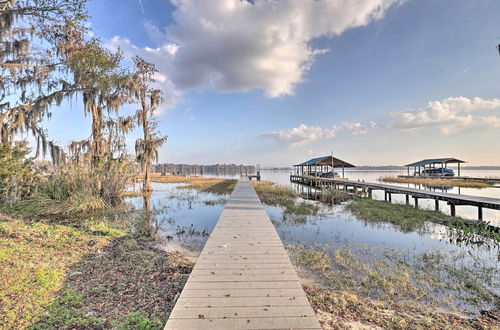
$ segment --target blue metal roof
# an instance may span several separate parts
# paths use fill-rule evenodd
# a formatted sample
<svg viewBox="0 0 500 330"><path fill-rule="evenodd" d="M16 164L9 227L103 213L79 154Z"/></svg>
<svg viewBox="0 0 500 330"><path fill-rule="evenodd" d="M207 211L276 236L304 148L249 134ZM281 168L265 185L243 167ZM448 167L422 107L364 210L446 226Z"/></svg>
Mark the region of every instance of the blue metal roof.
<svg viewBox="0 0 500 330"><path fill-rule="evenodd" d="M322 156L324 157L319 157L311 159L302 163L293 166L304 166L313 165L318 162L325 159L326 158L330 157L328 156Z"/></svg>
<svg viewBox="0 0 500 330"><path fill-rule="evenodd" d="M355 167L355 166L342 160L336 158L331 156L322 156L324 157L319 157L311 159L302 163L294 165L295 166L307 166L322 165L326 165L331 166L332 164L337 167Z"/></svg>

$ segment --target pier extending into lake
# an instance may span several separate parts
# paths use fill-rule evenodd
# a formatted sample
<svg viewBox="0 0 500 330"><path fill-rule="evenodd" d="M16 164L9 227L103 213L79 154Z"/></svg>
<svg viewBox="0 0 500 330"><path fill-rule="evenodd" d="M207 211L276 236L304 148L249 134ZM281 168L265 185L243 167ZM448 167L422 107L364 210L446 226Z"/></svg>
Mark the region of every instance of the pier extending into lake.
<svg viewBox="0 0 500 330"><path fill-rule="evenodd" d="M357 194L359 190L365 193L371 198L373 190L377 190L384 191L385 200L391 202L392 194L402 194L406 196L406 204L409 205L410 196L414 199L415 207L418 207L418 199L431 199L435 201L435 210L439 211L439 201L446 201L450 207L450 212L453 217L456 213L455 209L457 205L466 205L478 207L478 219L483 221L483 208L500 210L500 199L485 197L428 191L424 190L392 185L366 182L343 179L325 178L303 175L290 175L290 182L297 183L319 188L329 188L343 190L350 190Z"/></svg>
<svg viewBox="0 0 500 330"><path fill-rule="evenodd" d="M165 329L320 329L320 325L309 303L281 240L262 205L253 187L248 179L244 178L238 182L217 223L206 243L188 280L168 320Z"/></svg>

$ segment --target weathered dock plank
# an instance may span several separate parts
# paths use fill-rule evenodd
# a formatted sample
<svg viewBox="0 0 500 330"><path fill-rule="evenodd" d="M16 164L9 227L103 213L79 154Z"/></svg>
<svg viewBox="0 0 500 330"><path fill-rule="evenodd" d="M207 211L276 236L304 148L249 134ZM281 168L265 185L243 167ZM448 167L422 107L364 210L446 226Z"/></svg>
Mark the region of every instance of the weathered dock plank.
<svg viewBox="0 0 500 330"><path fill-rule="evenodd" d="M321 329L313 312L281 240L263 207L254 189L248 180L240 180L236 186L202 252L166 324L164 329Z"/></svg>

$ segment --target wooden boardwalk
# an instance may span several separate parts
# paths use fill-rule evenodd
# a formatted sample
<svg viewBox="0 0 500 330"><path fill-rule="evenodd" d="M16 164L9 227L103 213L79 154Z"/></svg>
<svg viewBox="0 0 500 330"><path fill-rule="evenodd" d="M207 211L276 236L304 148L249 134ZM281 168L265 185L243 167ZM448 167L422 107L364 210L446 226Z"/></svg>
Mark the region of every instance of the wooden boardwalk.
<svg viewBox="0 0 500 330"><path fill-rule="evenodd" d="M435 200L435 211L439 210L439 206L438 201L445 201L450 205L451 215L455 217L455 206L460 205L465 205L478 207L478 219L482 221L482 209L487 208L496 210L500 210L500 199L487 197L438 192L385 184L368 182L355 181L344 179L337 179L316 177L303 175L290 175L291 182L305 184L313 187L324 188L346 189L350 187L357 189L363 189L369 192L370 196L372 190L380 190L385 192L385 200L391 201L391 194L402 194L406 195L406 204L409 204L409 196L414 197L415 206L418 206L418 199L431 199Z"/></svg>
<svg viewBox="0 0 500 330"><path fill-rule="evenodd" d="M167 322L165 329L321 329L308 301L293 267L278 235L250 182L246 179L241 179L237 184L202 252Z"/></svg>

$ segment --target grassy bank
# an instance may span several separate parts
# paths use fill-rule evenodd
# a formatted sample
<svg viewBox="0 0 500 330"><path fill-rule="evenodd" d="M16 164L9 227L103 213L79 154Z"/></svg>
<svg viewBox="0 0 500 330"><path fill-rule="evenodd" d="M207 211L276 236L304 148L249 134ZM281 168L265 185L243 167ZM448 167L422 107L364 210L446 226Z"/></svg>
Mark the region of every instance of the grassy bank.
<svg viewBox="0 0 500 330"><path fill-rule="evenodd" d="M458 179L442 179L436 178L404 177L382 177L378 180L385 182L392 183L397 183L416 184L431 187L454 187L477 188L484 188L491 187L492 184L485 182L474 181L470 181Z"/></svg>
<svg viewBox="0 0 500 330"><path fill-rule="evenodd" d="M237 181L220 178L210 177L197 176L177 175L168 175L164 176L156 175L152 177L152 182L163 183L185 183L186 185L179 186L179 188L184 189L196 189L201 191L213 193L218 194L227 194L231 193L236 185Z"/></svg>
<svg viewBox="0 0 500 330"><path fill-rule="evenodd" d="M125 231L114 228L105 222L93 220L75 226L31 221L23 221L1 216L0 225L0 267L2 274L0 285L0 328L24 328L29 327L38 329L57 328L160 328L169 313L174 296L181 290L185 279L191 268L191 264L179 256L165 253L155 248L152 241L129 236Z"/></svg>
<svg viewBox="0 0 500 330"><path fill-rule="evenodd" d="M499 283L495 276L495 269L482 264L481 259L467 266L460 262L462 256L447 256L437 251L411 255L391 250L378 249L368 246L343 245L334 248L328 247L307 248L303 246L288 246L293 263L299 271L308 297L325 328L345 328L367 326L395 329L440 329L451 328L480 329L494 329L497 321L494 317L500 316L497 310L486 312L480 318L470 319L459 315L465 307L481 309L481 307L498 304L498 298L490 289Z"/></svg>

